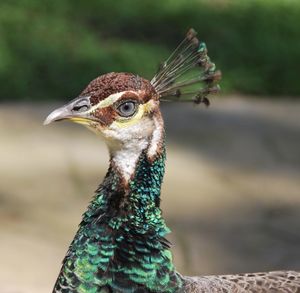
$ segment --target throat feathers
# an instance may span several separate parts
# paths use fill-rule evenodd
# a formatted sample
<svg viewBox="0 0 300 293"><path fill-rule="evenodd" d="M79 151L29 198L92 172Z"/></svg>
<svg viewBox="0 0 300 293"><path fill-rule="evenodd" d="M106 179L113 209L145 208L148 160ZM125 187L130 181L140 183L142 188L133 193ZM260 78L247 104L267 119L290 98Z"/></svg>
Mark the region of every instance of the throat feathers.
<svg viewBox="0 0 300 293"><path fill-rule="evenodd" d="M126 133L122 133L122 141L109 141L108 144L111 160L112 162L119 171L126 183L131 179L135 172L137 167L137 163L143 152L151 163L159 156L164 152L164 132L163 121L159 112L153 119L147 119L143 124L143 128L138 123L131 128L137 128L132 131L136 134L134 137ZM129 138L128 140L125 138L126 134Z"/></svg>

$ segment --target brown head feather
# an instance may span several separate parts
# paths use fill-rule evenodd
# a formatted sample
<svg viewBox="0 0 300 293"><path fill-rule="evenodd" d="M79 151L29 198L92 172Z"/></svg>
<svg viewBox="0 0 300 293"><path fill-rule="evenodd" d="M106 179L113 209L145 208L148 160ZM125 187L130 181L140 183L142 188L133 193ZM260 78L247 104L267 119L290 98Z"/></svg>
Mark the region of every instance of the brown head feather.
<svg viewBox="0 0 300 293"><path fill-rule="evenodd" d="M133 74L129 73L117 73L113 72L111 73L105 74L98 77L89 83L89 84L79 96L91 96L90 100L92 105L94 105L98 103L102 100L108 97L109 95L124 91L137 91L139 90L143 92L141 96L143 102L147 102L151 98L158 98L157 94L154 88L149 81L143 78Z"/></svg>

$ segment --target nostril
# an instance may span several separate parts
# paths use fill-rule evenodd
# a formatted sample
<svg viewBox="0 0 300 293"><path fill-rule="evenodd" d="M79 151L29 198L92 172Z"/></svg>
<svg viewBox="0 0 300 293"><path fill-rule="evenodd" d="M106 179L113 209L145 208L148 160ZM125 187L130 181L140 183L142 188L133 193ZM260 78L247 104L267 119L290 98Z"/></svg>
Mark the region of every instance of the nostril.
<svg viewBox="0 0 300 293"><path fill-rule="evenodd" d="M84 112L88 110L88 106L86 105L76 105L78 106L74 106L72 110L75 112Z"/></svg>
<svg viewBox="0 0 300 293"><path fill-rule="evenodd" d="M80 98L82 99L78 99L74 101L72 107L73 105L72 110L73 112L78 113L84 112L88 110L90 108L90 104L88 99L86 98Z"/></svg>

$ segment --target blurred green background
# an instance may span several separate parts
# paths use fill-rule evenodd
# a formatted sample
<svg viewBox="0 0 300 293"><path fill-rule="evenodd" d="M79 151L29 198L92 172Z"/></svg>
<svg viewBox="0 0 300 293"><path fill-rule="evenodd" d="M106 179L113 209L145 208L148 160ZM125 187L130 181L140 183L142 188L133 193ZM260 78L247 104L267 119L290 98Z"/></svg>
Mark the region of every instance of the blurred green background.
<svg viewBox="0 0 300 293"><path fill-rule="evenodd" d="M188 28L193 27L198 31L199 37L207 43L211 57L225 74L222 84L223 92L283 96L296 96L300 94L300 84L298 80L298 69L300 65L300 2L289 0L284 1L276 0L231 1L171 0L160 1L146 0L125 0L121 1L99 0L82 1L60 0L45 1L29 0L2 0L0 6L0 101L32 100L57 100L72 97L76 94L93 78L103 73L114 71L127 71L137 73L148 78L152 76L159 64L182 38Z"/></svg>
<svg viewBox="0 0 300 293"><path fill-rule="evenodd" d="M0 293L42 293L51 292L63 258L75 233L82 214L106 172L108 164L108 155L104 142L84 128L70 123L59 123L44 127L41 123L52 110L77 96L90 80L103 73L114 71L129 71L151 79L158 66L182 39L188 28L193 27L198 31L199 38L207 43L210 57L223 72L222 94L211 97L211 108L180 103L161 103L166 126L168 159L162 193L162 210L172 233L169 238L174 245L172 249L176 266L181 273L193 275L224 274L300 268L300 83L297 78L300 62L300 1L258 0L248 1L210 0L135 0L111 1L107 0L73 1L1 0L0 5L0 256Z"/></svg>

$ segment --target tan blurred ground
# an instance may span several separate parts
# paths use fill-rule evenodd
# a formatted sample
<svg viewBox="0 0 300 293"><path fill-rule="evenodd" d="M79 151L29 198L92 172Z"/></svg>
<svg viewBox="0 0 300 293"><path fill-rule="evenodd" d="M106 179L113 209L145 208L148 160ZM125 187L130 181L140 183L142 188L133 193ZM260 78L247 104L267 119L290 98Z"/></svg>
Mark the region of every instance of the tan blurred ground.
<svg viewBox="0 0 300 293"><path fill-rule="evenodd" d="M168 145L167 173L165 179L162 196L164 213L174 233L170 237L174 245L175 262L182 273L197 274L228 273L282 269L300 269L300 101L282 101L231 97L213 100L213 106L207 109L185 105L167 105L163 107L167 125ZM64 123L43 127L42 122L46 115L55 105L14 105L0 104L0 231L1 235L0 254L0 293L42 293L50 292L60 268L60 263L77 228L81 215L107 168L108 158L104 144L95 136L80 126Z"/></svg>

